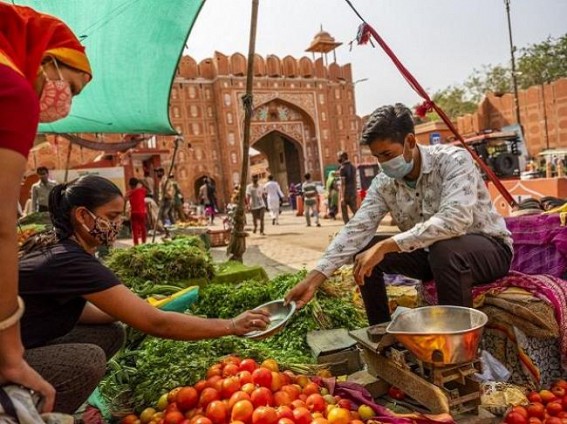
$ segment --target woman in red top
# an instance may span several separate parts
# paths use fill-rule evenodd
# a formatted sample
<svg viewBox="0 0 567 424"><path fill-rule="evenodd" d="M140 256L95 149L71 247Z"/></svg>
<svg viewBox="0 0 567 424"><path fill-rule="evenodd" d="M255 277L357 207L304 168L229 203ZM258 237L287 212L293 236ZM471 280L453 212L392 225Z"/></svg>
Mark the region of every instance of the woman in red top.
<svg viewBox="0 0 567 424"><path fill-rule="evenodd" d="M139 239L141 239L142 243L146 243L147 230L146 229L146 210L145 199L147 191L142 185L140 181L136 178L129 178L129 184L130 190L127 195L130 205L130 219L131 229L134 245L139 245Z"/></svg>
<svg viewBox="0 0 567 424"><path fill-rule="evenodd" d="M16 228L16 212L21 180L25 169L27 157L37 131L38 122L52 122L69 114L72 96L79 94L91 78L91 69L83 48L70 29L57 18L37 12L29 8L0 2L0 193L4 194L0 206L0 293L0 384L7 381L20 384L37 391L45 397L45 411L50 411L53 406L55 390L32 369L23 358L24 349L20 337L19 317L23 311L23 302L17 297L18 277L18 250Z"/></svg>

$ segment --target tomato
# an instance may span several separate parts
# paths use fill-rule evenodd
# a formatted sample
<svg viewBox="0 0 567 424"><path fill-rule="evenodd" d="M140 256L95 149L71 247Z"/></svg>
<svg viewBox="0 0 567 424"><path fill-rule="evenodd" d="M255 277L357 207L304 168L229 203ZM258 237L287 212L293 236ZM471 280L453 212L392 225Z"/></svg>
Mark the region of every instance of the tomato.
<svg viewBox="0 0 567 424"><path fill-rule="evenodd" d="M262 362L261 367L263 367L268 369L273 372L279 372L279 367L277 362L273 359L267 359Z"/></svg>
<svg viewBox="0 0 567 424"><path fill-rule="evenodd" d="M308 396L312 394L318 394L320 393L320 389L319 385L313 382L309 382L309 383L304 386L303 385L303 389L302 393Z"/></svg>
<svg viewBox="0 0 567 424"><path fill-rule="evenodd" d="M145 424L150 422L153 418L154 414L156 414L156 410L153 408L146 408L141 412L140 416L140 420L142 424Z"/></svg>
<svg viewBox="0 0 567 424"><path fill-rule="evenodd" d="M168 394L166 393L167 394L163 394L159 399L157 403L157 408L161 411L165 410L168 405L168 399L167 401Z"/></svg>
<svg viewBox="0 0 567 424"><path fill-rule="evenodd" d="M292 371L288 370L287 370L282 373L284 374L288 377L290 381L286 384L291 384L295 383L297 377Z"/></svg>
<svg viewBox="0 0 567 424"><path fill-rule="evenodd" d="M350 420L350 413L348 409L338 407L334 407L328 412L327 417L329 424L348 424Z"/></svg>
<svg viewBox="0 0 567 424"><path fill-rule="evenodd" d="M293 414L292 409L288 406L281 406L276 409L277 414L279 419L284 418L294 419L293 418Z"/></svg>
<svg viewBox="0 0 567 424"><path fill-rule="evenodd" d="M208 368L207 372L206 373L206 378L208 379L214 376L222 376L222 366L219 364L215 364Z"/></svg>
<svg viewBox="0 0 567 424"><path fill-rule="evenodd" d="M256 389L251 393L251 400L253 404L256 408L260 406L274 406L274 399L272 393L268 388L264 387L260 387Z"/></svg>
<svg viewBox="0 0 567 424"><path fill-rule="evenodd" d="M549 417L545 419L545 424L562 424L562 420L560 418L554 417Z"/></svg>
<svg viewBox="0 0 567 424"><path fill-rule="evenodd" d="M561 387L567 390L567 381L563 379L560 379L553 383L553 386L556 386Z"/></svg>
<svg viewBox="0 0 567 424"><path fill-rule="evenodd" d="M194 424L213 424L211 420L209 418L201 416L198 416L196 420L191 423Z"/></svg>
<svg viewBox="0 0 567 424"><path fill-rule="evenodd" d="M327 419L323 417L318 417L314 419L313 419L312 423L315 424L327 424L329 423ZM355 421L351 421L351 424L354 422Z"/></svg>
<svg viewBox="0 0 567 424"><path fill-rule="evenodd" d="M278 391L273 394L274 402L275 406L287 405L291 404L292 400L289 394L289 393L279 390L281 391Z"/></svg>
<svg viewBox="0 0 567 424"><path fill-rule="evenodd" d="M193 387L198 391L196 392L200 393L204 390L203 389L207 387L207 381L205 380L199 380Z"/></svg>
<svg viewBox="0 0 567 424"><path fill-rule="evenodd" d="M542 400L542 403L545 405L550 402L555 401L557 398L551 391L547 390L541 390L539 393Z"/></svg>
<svg viewBox="0 0 567 424"><path fill-rule="evenodd" d="M509 412L517 412L527 418L529 417L529 415L526 408L522 406L513 406L510 410Z"/></svg>
<svg viewBox="0 0 567 424"><path fill-rule="evenodd" d="M347 399L340 399L337 403L338 407L343 408L349 410L349 411L353 409L353 406L351 401Z"/></svg>
<svg viewBox="0 0 567 424"><path fill-rule="evenodd" d="M228 404L229 410L230 408L231 410L235 403L241 400L251 400L250 395L247 393L243 391L236 391L230 398Z"/></svg>
<svg viewBox="0 0 567 424"><path fill-rule="evenodd" d="M351 419L350 424L364 424L364 422L363 421L356 419L358 420L352 420Z"/></svg>
<svg viewBox="0 0 567 424"><path fill-rule="evenodd" d="M239 366L235 364L227 364L224 368L222 372L222 376L226 378L226 377L235 376L239 371Z"/></svg>
<svg viewBox="0 0 567 424"><path fill-rule="evenodd" d="M391 386L388 390L388 395L392 398L396 400L401 400L405 399L406 396L404 392L400 389L394 386Z"/></svg>
<svg viewBox="0 0 567 424"><path fill-rule="evenodd" d="M226 421L228 414L227 407L222 401L216 400L208 404L206 411L206 417L210 419L213 424L222 424Z"/></svg>
<svg viewBox="0 0 567 424"><path fill-rule="evenodd" d="M164 416L164 423L167 424L178 424L185 419L184 415L179 411L173 411L166 413Z"/></svg>
<svg viewBox="0 0 567 424"><path fill-rule="evenodd" d="M542 401L541 397L538 392L533 391L527 394L528 401L532 403L538 402L541 403Z"/></svg>
<svg viewBox="0 0 567 424"><path fill-rule="evenodd" d="M242 360L239 366L239 370L242 371L247 371L251 373L258 368L258 364L252 359L246 359Z"/></svg>
<svg viewBox="0 0 567 424"><path fill-rule="evenodd" d="M208 387L201 392L199 399L198 405L202 407L205 407L210 403L214 401L220 400L220 396L218 391L212 388Z"/></svg>
<svg viewBox="0 0 567 424"><path fill-rule="evenodd" d="M176 387L169 392L168 395L167 399L169 403L175 402L176 396L179 391L180 391L182 387Z"/></svg>
<svg viewBox="0 0 567 424"><path fill-rule="evenodd" d="M222 383L222 385L221 394L223 398L228 399L235 393L240 390L241 386L239 379L235 376L225 378Z"/></svg>
<svg viewBox="0 0 567 424"><path fill-rule="evenodd" d="M545 408L543 404L539 402L533 402L528 405L527 410L528 417L534 417L542 419L546 418L545 417Z"/></svg>
<svg viewBox="0 0 567 424"><path fill-rule="evenodd" d="M120 422L122 424L134 424L138 421L138 417L137 416L133 414L129 414L122 418Z"/></svg>
<svg viewBox="0 0 567 424"><path fill-rule="evenodd" d="M303 375L299 375L298 377L297 375L296 381L299 386L303 388L304 387L309 383L312 381L307 376Z"/></svg>
<svg viewBox="0 0 567 424"><path fill-rule="evenodd" d="M222 360L222 364L224 365L231 364L236 364L237 366L241 363L241 359L239 357L232 355L230 355Z"/></svg>
<svg viewBox="0 0 567 424"><path fill-rule="evenodd" d="M559 413L563 411L562 403L558 401L554 401L549 403L546 405L546 411L549 415L553 416L557 416Z"/></svg>
<svg viewBox="0 0 567 424"><path fill-rule="evenodd" d="M179 409L176 402L172 402L174 403L169 403L164 412L166 414L170 412L177 411L179 411Z"/></svg>
<svg viewBox="0 0 567 424"><path fill-rule="evenodd" d="M245 384L254 382L252 380L252 376L251 372L247 371L239 371L236 376L238 378L241 385L242 386Z"/></svg>
<svg viewBox="0 0 567 424"><path fill-rule="evenodd" d="M288 418L282 418L277 421L277 424L295 424L295 423L292 419Z"/></svg>
<svg viewBox="0 0 567 424"><path fill-rule="evenodd" d="M281 391L283 391L289 394L291 401L296 400L301 393L301 389L297 386L293 385L286 385L282 387Z"/></svg>
<svg viewBox="0 0 567 424"><path fill-rule="evenodd" d="M299 399L295 399L297 400L292 401L291 405L292 409L303 408L305 408L306 407L305 402Z"/></svg>
<svg viewBox="0 0 567 424"><path fill-rule="evenodd" d="M366 420L374 416L375 412L370 406L363 404L358 409L358 413L360 417L362 420Z"/></svg>
<svg viewBox="0 0 567 424"><path fill-rule="evenodd" d="M252 383L245 383L241 388L241 390L249 394L251 394L256 388L256 386Z"/></svg>
<svg viewBox="0 0 567 424"><path fill-rule="evenodd" d="M272 371L271 374L272 374L272 378L270 388L273 392L280 390L283 385L283 381L281 376L280 373Z"/></svg>
<svg viewBox="0 0 567 424"><path fill-rule="evenodd" d="M531 417L528 419L528 423L531 424L543 424L542 421L542 419L535 417Z"/></svg>
<svg viewBox="0 0 567 424"><path fill-rule="evenodd" d="M241 400L236 402L233 407L231 413L231 421L236 421L236 420L245 422L249 422L251 419L254 411L254 407L251 401L247 400Z"/></svg>
<svg viewBox="0 0 567 424"><path fill-rule="evenodd" d="M563 387L558 386L554 386L551 390L552 393L559 398L563 398L567 393L566 389Z"/></svg>
<svg viewBox="0 0 567 424"><path fill-rule="evenodd" d="M175 399L178 406L181 411L188 411L198 405L199 395L197 391L194 387L183 387L178 392Z"/></svg>
<svg viewBox="0 0 567 424"><path fill-rule="evenodd" d="M271 407L265 406L260 406L254 410L252 417L252 424L275 424L278 420L277 413L275 409ZM301 423L296 423L297 424L303 424Z"/></svg>
<svg viewBox="0 0 567 424"><path fill-rule="evenodd" d="M310 413L308 409L304 407L298 407L293 410L293 414L295 423L298 424L310 424L312 420L311 414Z"/></svg>
<svg viewBox="0 0 567 424"><path fill-rule="evenodd" d="M252 372L252 379L254 384L264 387L270 388L272 381L272 372L265 368L260 367Z"/></svg>
<svg viewBox="0 0 567 424"><path fill-rule="evenodd" d="M220 383L222 389L222 383L223 379L222 376L220 376L216 375L218 376L213 376L207 379L207 387L214 388L218 390L217 387Z"/></svg>
<svg viewBox="0 0 567 424"><path fill-rule="evenodd" d="M312 412L323 412L326 408L326 403L324 399L320 394L316 393L309 395L305 402L308 409Z"/></svg>
<svg viewBox="0 0 567 424"><path fill-rule="evenodd" d="M516 412L510 412L506 417L504 422L507 424L528 424L528 419L520 413Z"/></svg>
<svg viewBox="0 0 567 424"><path fill-rule="evenodd" d="M292 381L290 376L284 372L280 372L279 374L281 379L282 384L282 388L285 385L291 384Z"/></svg>

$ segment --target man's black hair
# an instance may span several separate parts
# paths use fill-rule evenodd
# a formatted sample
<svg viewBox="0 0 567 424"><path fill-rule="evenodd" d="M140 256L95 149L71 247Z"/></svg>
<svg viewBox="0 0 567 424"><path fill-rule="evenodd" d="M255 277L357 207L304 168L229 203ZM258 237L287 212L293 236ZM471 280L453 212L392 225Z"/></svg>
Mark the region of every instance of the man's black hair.
<svg viewBox="0 0 567 424"><path fill-rule="evenodd" d="M135 188L139 182L139 180L137 178L133 177L129 179L129 185L131 188Z"/></svg>
<svg viewBox="0 0 567 424"><path fill-rule="evenodd" d="M273 175L269 174L271 175L268 175L268 180L273 181L271 180L275 180L274 179Z"/></svg>
<svg viewBox="0 0 567 424"><path fill-rule="evenodd" d="M44 166L41 166L37 168L36 173L39 174L43 173L47 174L49 172L48 168Z"/></svg>
<svg viewBox="0 0 567 424"><path fill-rule="evenodd" d="M396 103L398 104L383 106L377 109L371 114L363 129L360 144L367 145L376 140L381 140L388 139L403 144L407 135L415 132L413 118L411 110L401 103Z"/></svg>
<svg viewBox="0 0 567 424"><path fill-rule="evenodd" d="M306 180L310 180L311 179L311 175L310 173L306 173L304 176L304 177Z"/></svg>

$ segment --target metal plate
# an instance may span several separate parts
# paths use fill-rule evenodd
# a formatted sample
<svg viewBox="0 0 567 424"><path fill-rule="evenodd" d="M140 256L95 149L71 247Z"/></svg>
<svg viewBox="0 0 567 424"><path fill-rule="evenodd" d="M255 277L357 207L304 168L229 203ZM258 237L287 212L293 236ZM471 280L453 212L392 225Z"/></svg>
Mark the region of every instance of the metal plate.
<svg viewBox="0 0 567 424"><path fill-rule="evenodd" d="M284 305L284 300L280 299L263 304L253 310L266 310L270 315L270 323L268 327L261 331L255 331L247 333L242 337L244 337L255 340L262 340L278 333L283 330L286 324L296 310L296 304L292 300L288 305Z"/></svg>

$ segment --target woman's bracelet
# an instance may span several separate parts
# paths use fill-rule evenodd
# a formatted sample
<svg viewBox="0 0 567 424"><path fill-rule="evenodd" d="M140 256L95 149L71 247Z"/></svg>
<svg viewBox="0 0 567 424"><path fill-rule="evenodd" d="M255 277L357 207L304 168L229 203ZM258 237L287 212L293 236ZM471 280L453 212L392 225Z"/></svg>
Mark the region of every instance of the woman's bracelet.
<svg viewBox="0 0 567 424"><path fill-rule="evenodd" d="M0 322L0 331L2 331L11 327L17 323L19 321L23 314L25 309L24 303L21 297L18 296L18 309L10 316L4 320Z"/></svg>

